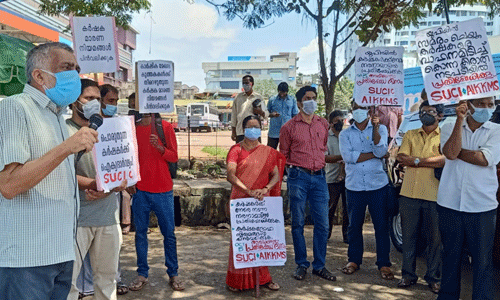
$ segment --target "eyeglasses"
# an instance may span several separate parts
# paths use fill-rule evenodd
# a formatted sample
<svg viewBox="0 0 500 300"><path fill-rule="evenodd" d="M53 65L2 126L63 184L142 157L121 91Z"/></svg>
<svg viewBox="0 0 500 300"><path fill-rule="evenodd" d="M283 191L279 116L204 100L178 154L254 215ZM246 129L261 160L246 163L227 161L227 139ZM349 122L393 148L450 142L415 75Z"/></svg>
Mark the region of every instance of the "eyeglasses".
<svg viewBox="0 0 500 300"><path fill-rule="evenodd" d="M437 116L438 114L439 113L435 110L422 110L420 113L420 115L424 114L428 114L432 116Z"/></svg>

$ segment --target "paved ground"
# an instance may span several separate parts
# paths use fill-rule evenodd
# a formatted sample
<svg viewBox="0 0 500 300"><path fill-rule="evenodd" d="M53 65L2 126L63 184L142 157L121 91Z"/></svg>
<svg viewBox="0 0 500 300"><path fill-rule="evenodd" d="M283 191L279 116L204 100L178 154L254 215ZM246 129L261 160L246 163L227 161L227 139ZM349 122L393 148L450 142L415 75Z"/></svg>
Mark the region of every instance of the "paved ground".
<svg viewBox="0 0 500 300"><path fill-rule="evenodd" d="M366 224L364 229L365 241L365 251L362 269L352 276L343 275L338 269L346 262L347 245L341 242L340 226L335 226L332 238L328 244L327 267L337 275L337 282L330 283L309 273L304 281L297 281L291 277L294 269L292 240L289 226L286 227L288 261L285 266L271 268L272 279L281 285L280 291L274 292L262 288L261 299L321 300L327 299L352 300L390 300L403 299L428 300L437 298L427 288L424 281L420 280L417 285L407 290L399 289L395 286L401 275L401 254L393 250L391 257L397 277L392 282L380 279L375 264L375 246L372 224ZM229 245L230 231L223 229L219 230L212 227L181 227L177 228L180 275L186 284L186 290L182 292L173 292L169 286L163 263L163 251L161 235L157 228L149 235L150 243L149 257L150 265L150 284L138 292L131 292L118 298L123 300L140 299L198 299L203 300L230 299L254 299L253 290L235 294L225 289L225 278ZM124 236L124 244L121 257L124 282L129 282L136 276L134 234ZM464 269L463 292L462 299L470 299L470 267L466 265ZM312 257L312 226L306 226L305 233L310 257ZM425 261L419 257L417 264L417 273L422 276L425 269ZM496 276L500 278L497 271Z"/></svg>

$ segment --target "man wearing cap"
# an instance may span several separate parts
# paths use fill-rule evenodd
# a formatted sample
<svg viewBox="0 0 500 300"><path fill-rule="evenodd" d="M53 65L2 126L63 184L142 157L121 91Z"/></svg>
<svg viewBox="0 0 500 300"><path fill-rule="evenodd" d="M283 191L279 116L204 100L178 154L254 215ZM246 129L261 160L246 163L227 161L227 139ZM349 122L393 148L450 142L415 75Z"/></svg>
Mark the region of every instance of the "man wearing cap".
<svg viewBox="0 0 500 300"><path fill-rule="evenodd" d="M279 138L281 127L292 118L299 113L295 97L288 95L289 88L287 82L281 82L278 86L278 95L271 97L268 102L267 109L269 113L270 123L268 135L268 141L267 145L275 149L277 149L279 142Z"/></svg>

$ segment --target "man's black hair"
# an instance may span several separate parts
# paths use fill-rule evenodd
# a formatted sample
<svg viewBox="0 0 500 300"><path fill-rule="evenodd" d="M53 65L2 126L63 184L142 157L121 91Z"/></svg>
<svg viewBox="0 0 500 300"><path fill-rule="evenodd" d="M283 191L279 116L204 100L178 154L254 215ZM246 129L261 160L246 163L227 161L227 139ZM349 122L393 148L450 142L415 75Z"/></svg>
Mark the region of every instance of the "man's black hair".
<svg viewBox="0 0 500 300"><path fill-rule="evenodd" d="M289 91L289 87L287 83L285 82L281 82L278 86L278 92L287 92Z"/></svg>
<svg viewBox="0 0 500 300"><path fill-rule="evenodd" d="M81 94L83 94L84 90L88 87L95 87L99 88L99 86L97 82L93 80L84 78L85 79L81 79Z"/></svg>
<svg viewBox="0 0 500 300"><path fill-rule="evenodd" d="M301 88L296 92L296 97L297 101L302 102L302 98L305 96L306 92L311 91L315 93L317 97L317 92L316 88L315 88L311 86L305 86Z"/></svg>
<svg viewBox="0 0 500 300"><path fill-rule="evenodd" d="M262 126L261 123L260 117L259 117L256 115L250 115L248 116L247 117L243 119L242 124L243 131L245 130L247 123L251 120L258 120L260 128Z"/></svg>
<svg viewBox="0 0 500 300"><path fill-rule="evenodd" d="M248 78L251 83L254 84L254 80L253 76L249 75L246 75L242 77L242 82L243 80L243 79Z"/></svg>
<svg viewBox="0 0 500 300"><path fill-rule="evenodd" d="M341 113L343 112L339 110L335 110L331 112L329 116L329 122L331 122L335 117L339 116L343 116L345 114Z"/></svg>
<svg viewBox="0 0 500 300"><path fill-rule="evenodd" d="M115 87L109 84L104 84L99 87L101 96L101 99L105 97L109 92L112 92L116 94L117 95L119 95L118 89Z"/></svg>
<svg viewBox="0 0 500 300"><path fill-rule="evenodd" d="M136 94L134 91L133 93L129 95L127 99L129 99L134 98L135 100L135 96Z"/></svg>
<svg viewBox="0 0 500 300"><path fill-rule="evenodd" d="M435 108L438 114L443 114L444 112L444 106L443 104L431 105L430 105L428 100L425 100L420 104L419 111L420 112L424 106L430 106Z"/></svg>

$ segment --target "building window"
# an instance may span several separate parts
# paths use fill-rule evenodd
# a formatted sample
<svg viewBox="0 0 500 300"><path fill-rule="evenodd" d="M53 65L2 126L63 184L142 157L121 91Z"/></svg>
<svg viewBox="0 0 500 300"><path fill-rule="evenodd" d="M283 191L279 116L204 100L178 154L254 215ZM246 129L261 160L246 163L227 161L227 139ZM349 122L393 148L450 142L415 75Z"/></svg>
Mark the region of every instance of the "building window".
<svg viewBox="0 0 500 300"><path fill-rule="evenodd" d="M407 31L402 31L401 34L401 36L408 36L409 32Z"/></svg>
<svg viewBox="0 0 500 300"><path fill-rule="evenodd" d="M239 89L240 87L240 82L238 81L221 81L220 84L220 88L223 89Z"/></svg>
<svg viewBox="0 0 500 300"><path fill-rule="evenodd" d="M415 36L417 33L417 31L412 31L411 34L413 36Z"/></svg>
<svg viewBox="0 0 500 300"><path fill-rule="evenodd" d="M487 32L487 34L488 36L492 36L494 34L492 33L494 32L491 31Z"/></svg>
<svg viewBox="0 0 500 300"><path fill-rule="evenodd" d="M461 11L460 14L460 16L467 16L467 11Z"/></svg>
<svg viewBox="0 0 500 300"><path fill-rule="evenodd" d="M293 77L289 77L288 80L290 82L294 81L295 78Z"/></svg>
<svg viewBox="0 0 500 300"><path fill-rule="evenodd" d="M420 21L419 26L427 26L427 22L421 22Z"/></svg>
<svg viewBox="0 0 500 300"><path fill-rule="evenodd" d="M408 41L401 41L400 44L401 46L405 46L409 44Z"/></svg>
<svg viewBox="0 0 500 300"><path fill-rule="evenodd" d="M391 40L389 39L384 39L384 45L387 45L391 43Z"/></svg>
<svg viewBox="0 0 500 300"><path fill-rule="evenodd" d="M222 70L222 77L225 78L230 78L235 77L236 74L238 74L238 71L232 70Z"/></svg>
<svg viewBox="0 0 500 300"><path fill-rule="evenodd" d="M447 21L442 21L441 24L442 25L448 24L445 22Z"/></svg>
<svg viewBox="0 0 500 300"><path fill-rule="evenodd" d="M469 11L469 16L476 16L476 12L474 11Z"/></svg>
<svg viewBox="0 0 500 300"><path fill-rule="evenodd" d="M441 21L433 21L432 24L435 25L441 25Z"/></svg>
<svg viewBox="0 0 500 300"><path fill-rule="evenodd" d="M416 42L415 41L411 41L410 44L410 46L415 46L416 44Z"/></svg>
<svg viewBox="0 0 500 300"><path fill-rule="evenodd" d="M493 26L493 22L487 22L486 21L485 26Z"/></svg>
<svg viewBox="0 0 500 300"><path fill-rule="evenodd" d="M296 66L290 65L289 68L291 70L293 70L295 67Z"/></svg>
<svg viewBox="0 0 500 300"><path fill-rule="evenodd" d="M451 15L455 15L456 13L456 11L454 10L450 10L449 13Z"/></svg>

